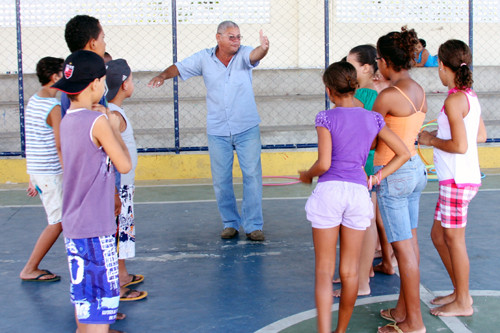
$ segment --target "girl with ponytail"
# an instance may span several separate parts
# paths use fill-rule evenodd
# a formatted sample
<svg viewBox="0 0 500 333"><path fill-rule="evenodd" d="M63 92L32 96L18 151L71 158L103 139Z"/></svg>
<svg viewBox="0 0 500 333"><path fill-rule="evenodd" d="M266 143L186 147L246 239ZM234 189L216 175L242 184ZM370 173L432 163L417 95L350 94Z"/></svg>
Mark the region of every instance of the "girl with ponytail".
<svg viewBox="0 0 500 333"><path fill-rule="evenodd" d="M354 99L355 92L358 87L357 72L353 65L345 61L331 64L326 70L323 76L327 94L336 108L319 112L316 117L316 128L318 136L318 160L306 171L299 171L301 182L311 184L313 178L319 176L317 185L306 204L307 219L311 222L315 255L315 293L318 329L318 333L330 333L332 324L332 282L335 266L337 240L340 236L340 277L342 281L340 302L336 332L341 333L346 331L358 293L358 269L361 249L366 228L370 225L370 221L373 216L373 207L368 190L401 166L409 157L409 153L404 144L385 124L382 115L359 106L359 102ZM363 168L366 162L370 148L375 138L386 143L394 154L384 170L367 178Z"/></svg>
<svg viewBox="0 0 500 333"><path fill-rule="evenodd" d="M472 55L468 46L460 40L449 40L440 46L438 53L439 61L439 76L443 85L449 87L448 96L438 117L438 132L421 132L418 140L422 144L434 147L434 162L439 182L439 198L436 207L431 235L432 240L450 277L454 290L452 294L436 298L430 302L439 306L430 310L432 314L438 316L469 316L473 315L472 299L469 293L469 272L470 268L465 239L468 204L476 194L481 183L481 177L478 159L477 142L484 142L486 138L486 130L481 115L481 110L476 93L471 89L473 81L471 68Z"/></svg>

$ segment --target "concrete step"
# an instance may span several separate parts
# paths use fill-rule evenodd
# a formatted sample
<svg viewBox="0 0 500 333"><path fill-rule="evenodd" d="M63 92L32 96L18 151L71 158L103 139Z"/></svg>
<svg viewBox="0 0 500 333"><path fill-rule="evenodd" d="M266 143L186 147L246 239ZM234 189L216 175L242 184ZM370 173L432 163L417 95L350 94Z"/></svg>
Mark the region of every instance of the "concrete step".
<svg viewBox="0 0 500 333"><path fill-rule="evenodd" d="M263 144L312 143L317 141L314 126L315 115L325 108L324 87L321 79L322 69L275 69L271 70L254 70L253 82L259 113L262 120L261 127ZM136 72L134 76L135 91L133 97L125 101L124 107L135 130L138 147L174 147L173 81L169 79L162 87L154 89L147 87L147 82L158 73L144 72ZM201 77L196 77L185 81L179 80L179 108L180 142L181 146L206 146L206 107L205 98L206 90ZM2 136L0 151L20 151L19 134L20 129L19 122L17 75L0 75L0 85L5 88L0 99L0 132ZM500 67L476 67L474 70L475 88L478 93L489 138L500 138L500 118L497 111L500 100L500 80L496 79L500 73ZM427 90L428 111L427 120L436 119L446 97L446 90L439 80L437 68L416 68L412 70L412 77ZM34 75L25 75L24 79L25 103L39 88L39 83Z"/></svg>

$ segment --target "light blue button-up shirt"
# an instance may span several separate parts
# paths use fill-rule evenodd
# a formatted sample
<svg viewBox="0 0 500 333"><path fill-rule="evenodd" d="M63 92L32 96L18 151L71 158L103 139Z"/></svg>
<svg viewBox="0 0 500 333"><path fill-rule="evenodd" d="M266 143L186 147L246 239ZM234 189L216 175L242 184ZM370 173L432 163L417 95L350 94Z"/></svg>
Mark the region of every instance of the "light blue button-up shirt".
<svg viewBox="0 0 500 333"><path fill-rule="evenodd" d="M175 64L183 81L194 76L203 76L204 81L207 91L206 101L207 105L207 131L208 135L227 136L241 133L260 124L260 119L257 110L252 84L252 69L257 66L258 62L253 65L250 62L250 54L253 48L249 46L241 46L226 67L216 56L216 47L202 50Z"/></svg>

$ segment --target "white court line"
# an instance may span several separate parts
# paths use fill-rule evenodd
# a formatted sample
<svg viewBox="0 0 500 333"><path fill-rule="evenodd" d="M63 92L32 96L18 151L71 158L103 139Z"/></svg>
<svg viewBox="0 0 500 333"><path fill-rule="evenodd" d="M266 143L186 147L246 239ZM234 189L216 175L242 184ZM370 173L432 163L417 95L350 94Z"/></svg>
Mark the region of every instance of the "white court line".
<svg viewBox="0 0 500 333"><path fill-rule="evenodd" d="M256 333L275 333L306 320L314 318L317 314L315 309L311 309L285 318L271 324L255 332ZM387 295L372 297L365 298L356 301L355 306L362 305L370 304L374 303L381 302L393 301L398 299L397 293L392 295ZM331 311L338 311L339 303L337 303L332 305Z"/></svg>
<svg viewBox="0 0 500 333"><path fill-rule="evenodd" d="M258 333L276 333L287 328L309 319L315 318L317 315L316 309L311 309L282 319L264 327L255 332ZM456 317L438 317L453 333L472 333L465 325L465 324ZM420 284L420 299L428 308L432 308L434 306L429 302L435 297L449 294L453 291L442 291L432 292ZM355 306L398 300L399 294L393 294L391 295L387 295L364 298L356 301ZM500 291L492 290L478 290L476 291L470 291L471 296L487 296L500 297ZM338 311L339 304L332 304L331 312ZM398 267L395 266L396 274L399 275Z"/></svg>
<svg viewBox="0 0 500 333"><path fill-rule="evenodd" d="M150 205L169 204L194 203L203 203L216 202L216 199L207 199L205 200L187 200L165 201L161 201L139 202L134 202L134 205L145 205L152 204ZM262 201L283 200L304 200L309 198L309 196L305 196L303 197L264 197ZM42 207L42 203L35 205L32 204L28 205L0 205L0 208L17 208L32 207L30 208L37 207ZM485 189L483 190L479 190L479 192L500 192L500 189ZM434 194L438 194L438 191L434 191L430 192L422 192L422 195ZM241 202L242 199L237 199L238 202Z"/></svg>
<svg viewBox="0 0 500 333"><path fill-rule="evenodd" d="M217 201L214 199L208 199L204 200L188 200L166 201L160 201L138 202L134 202L134 206L141 205L150 205L148 204L155 205L167 204L198 203L210 203ZM274 197L272 198L263 198L263 201L286 200L304 200L309 198L307 197ZM0 208L23 208L28 207L32 208L37 207L42 207L42 203L34 205L33 204L27 205L3 205L5 206L0 205ZM238 199L235 201L241 202L243 199Z"/></svg>
<svg viewBox="0 0 500 333"><path fill-rule="evenodd" d="M452 332L457 333L472 333L465 325L464 323L460 321L457 317L444 317L440 316L439 318ZM427 305L427 307L432 308L431 300L435 298L435 295L421 284L420 285L420 298L423 303Z"/></svg>
<svg viewBox="0 0 500 333"><path fill-rule="evenodd" d="M282 319L266 326L255 332L257 333L276 333L299 323L317 317L316 309L311 309ZM472 333L457 317L439 317L452 332L457 333ZM388 295L364 298L356 301L355 306L365 305L382 302L394 301L398 299L399 294L391 294L393 295ZM436 296L448 295L453 291L438 291L433 293L431 292L421 285L420 290L421 299L429 308L433 306L429 302ZM488 296L493 297L500 297L500 291L496 290L471 290L470 292L471 296L476 297ZM339 304L332 304L332 311L338 311Z"/></svg>

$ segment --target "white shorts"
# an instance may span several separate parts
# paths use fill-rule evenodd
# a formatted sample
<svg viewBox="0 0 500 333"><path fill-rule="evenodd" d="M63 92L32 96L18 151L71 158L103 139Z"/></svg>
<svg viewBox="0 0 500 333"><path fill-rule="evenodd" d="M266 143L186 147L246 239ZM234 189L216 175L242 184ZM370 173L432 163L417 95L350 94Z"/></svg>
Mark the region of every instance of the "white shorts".
<svg viewBox="0 0 500 333"><path fill-rule="evenodd" d="M374 215L373 206L367 187L362 185L349 182L337 181L319 182L308 200L305 207L307 218L311 223L313 228L325 229L342 225L351 229L360 230L365 230L369 226Z"/></svg>
<svg viewBox="0 0 500 333"><path fill-rule="evenodd" d="M63 177L61 173L57 175L30 175L31 183L36 186L38 191L47 216L47 220L49 225L60 223L62 219L62 181Z"/></svg>

